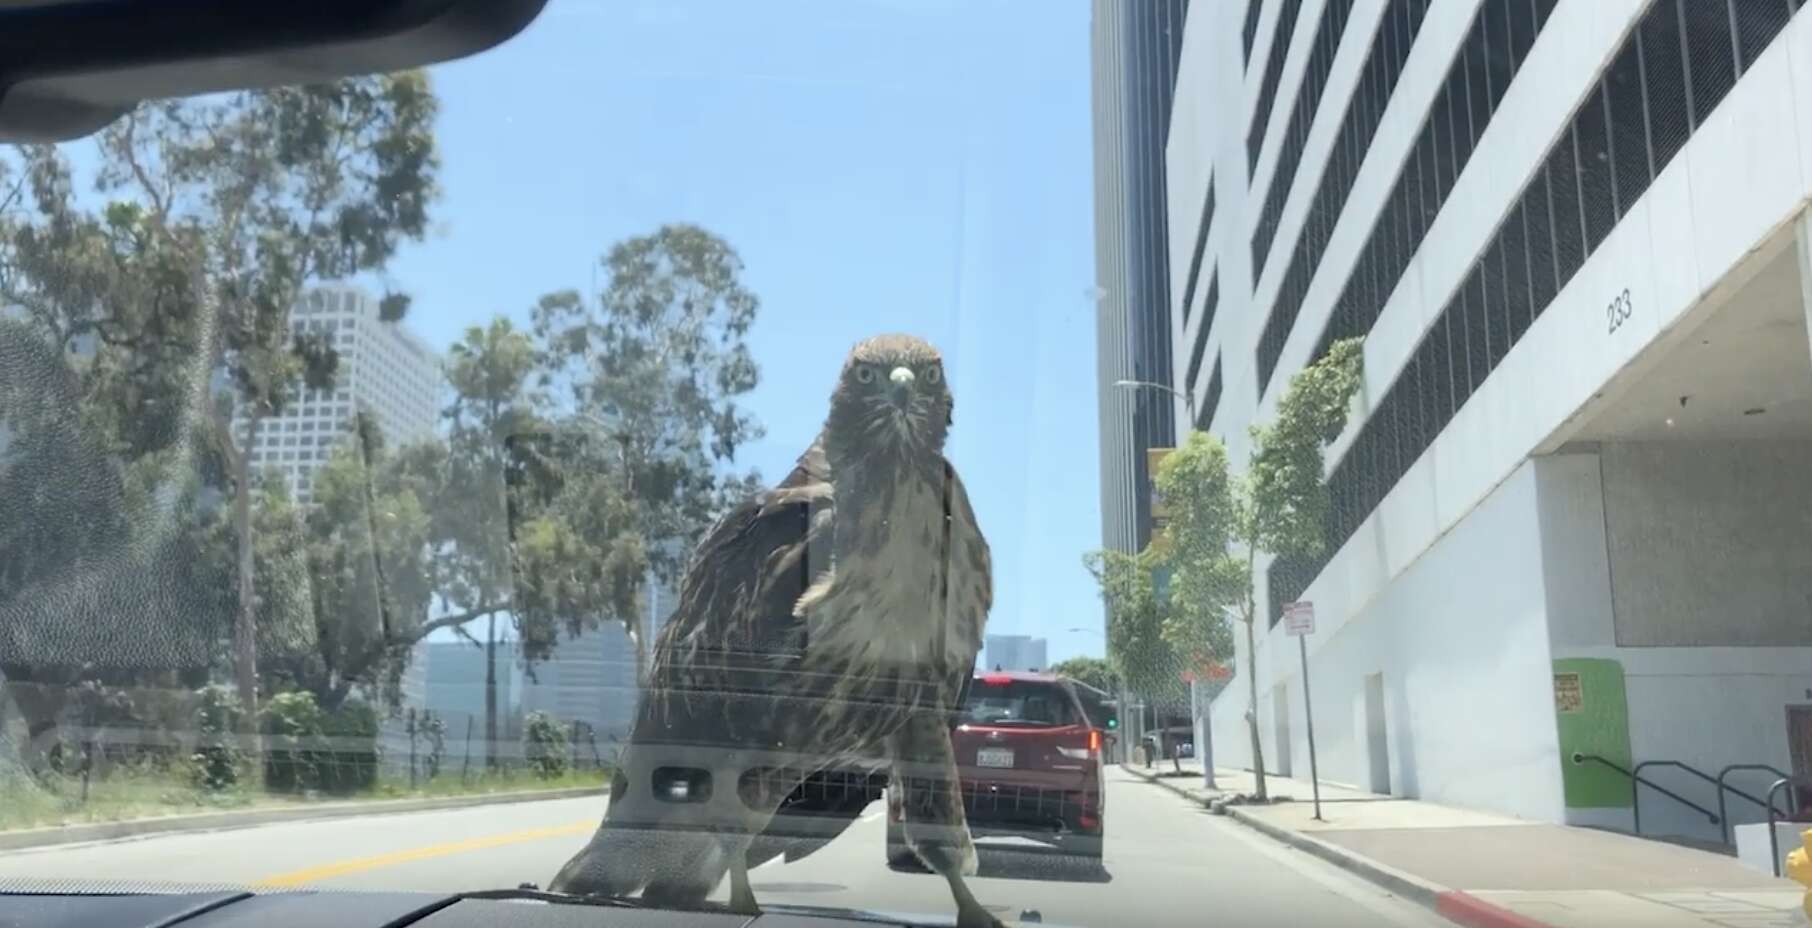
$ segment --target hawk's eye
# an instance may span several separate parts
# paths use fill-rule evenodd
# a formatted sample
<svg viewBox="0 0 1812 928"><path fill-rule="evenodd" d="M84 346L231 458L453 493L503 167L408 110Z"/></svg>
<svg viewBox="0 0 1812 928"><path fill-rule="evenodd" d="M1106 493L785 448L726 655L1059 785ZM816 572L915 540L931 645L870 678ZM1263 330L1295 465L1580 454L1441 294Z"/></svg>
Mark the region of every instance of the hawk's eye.
<svg viewBox="0 0 1812 928"><path fill-rule="evenodd" d="M927 384L935 385L941 382L942 376L941 367L935 364L927 367L922 374Z"/></svg>
<svg viewBox="0 0 1812 928"><path fill-rule="evenodd" d="M874 382L877 376L876 371L873 366L864 364L858 366L855 373L856 379L860 384L870 384Z"/></svg>

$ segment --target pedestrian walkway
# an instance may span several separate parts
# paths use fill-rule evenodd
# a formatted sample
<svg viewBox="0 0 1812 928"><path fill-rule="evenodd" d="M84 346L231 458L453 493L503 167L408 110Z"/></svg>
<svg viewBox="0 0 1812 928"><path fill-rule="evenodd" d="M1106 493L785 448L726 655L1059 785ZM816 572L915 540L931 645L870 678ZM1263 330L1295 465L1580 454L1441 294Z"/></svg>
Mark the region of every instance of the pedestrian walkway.
<svg viewBox="0 0 1812 928"><path fill-rule="evenodd" d="M1269 795L1293 800L1267 805L1228 805L1225 812L1246 824L1331 861L1431 907L1458 923L1476 926L1582 928L1589 926L1660 926L1664 928L1806 928L1803 886L1747 868L1731 857L1615 832L1552 824L1376 794L1336 784L1322 783L1323 821L1314 820L1309 782L1273 775L1267 778ZM1125 769L1205 805L1255 789L1249 771L1216 768L1217 790L1204 789L1199 763L1183 761L1186 776L1176 777L1169 762Z"/></svg>

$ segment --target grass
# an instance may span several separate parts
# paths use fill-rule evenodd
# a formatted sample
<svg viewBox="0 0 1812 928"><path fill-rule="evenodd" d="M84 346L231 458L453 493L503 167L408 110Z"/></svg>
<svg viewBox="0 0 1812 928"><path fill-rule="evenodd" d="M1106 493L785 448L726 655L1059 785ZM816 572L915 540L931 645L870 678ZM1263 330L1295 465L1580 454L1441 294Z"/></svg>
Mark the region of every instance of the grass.
<svg viewBox="0 0 1812 928"><path fill-rule="evenodd" d="M512 792L605 786L609 772L590 768L541 779L525 769L504 769L462 777L456 772L420 779L412 790L407 776L382 775L372 789L349 795L315 794L271 794L249 785L214 791L194 787L183 772L149 765L140 767L116 766L105 776L91 779L84 794L81 778L52 775L39 781L20 776L0 777L0 830L122 821L238 809L291 807L314 802L338 802L491 795Z"/></svg>
<svg viewBox="0 0 1812 928"><path fill-rule="evenodd" d="M603 788L608 782L608 771L598 769L570 770L556 776L543 778L521 768L506 768L482 776L475 772L463 782L459 773L444 773L431 780L418 779L416 788L410 789L408 777L382 776L370 798L422 798L493 794L531 790L547 790L592 787Z"/></svg>

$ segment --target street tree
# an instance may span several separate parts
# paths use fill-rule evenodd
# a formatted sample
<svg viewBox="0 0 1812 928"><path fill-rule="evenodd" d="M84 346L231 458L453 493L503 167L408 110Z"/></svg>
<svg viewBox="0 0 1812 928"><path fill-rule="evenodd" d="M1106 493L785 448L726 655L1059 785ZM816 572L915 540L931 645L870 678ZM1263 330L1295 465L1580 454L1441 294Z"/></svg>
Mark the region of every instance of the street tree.
<svg viewBox="0 0 1812 928"><path fill-rule="evenodd" d="M488 765L494 765L498 742L497 661L499 614L510 608L515 591L510 536L514 530L507 483L512 452L523 440L543 433L534 384L537 356L535 341L506 318L496 317L486 326L471 326L450 350L445 370L453 393L445 415L449 423L445 486L434 514L439 595L450 612L432 624L451 629L477 645L465 626L476 619L485 618L485 729Z"/></svg>
<svg viewBox="0 0 1812 928"><path fill-rule="evenodd" d="M1244 627L1248 705L1246 716L1258 800L1268 799L1261 741L1256 670L1257 558L1261 552L1276 558L1310 559L1323 552L1329 498L1323 476L1325 446L1342 432L1362 379L1362 342L1357 338L1335 342L1325 354L1290 378L1271 423L1252 425L1250 458L1243 479L1230 477L1225 449L1214 437L1195 432L1158 467L1157 483L1172 516L1162 543L1152 552L1173 568L1172 609L1164 629L1170 641L1192 661L1219 661L1232 650L1225 618L1231 612ZM1283 604L1270 603L1273 613Z"/></svg>
<svg viewBox="0 0 1812 928"><path fill-rule="evenodd" d="M132 211L175 273L188 274L187 297L206 308L190 314L207 371L224 370L234 399L211 410L234 506L237 602L233 632L233 672L245 719L256 718L257 652L253 490L247 455L263 421L281 412L300 389L328 389L333 380L338 357L323 334L292 330L289 314L309 283L382 270L403 240L422 237L436 190L437 161L432 130L438 103L420 71L143 104L101 132L97 190ZM382 302L383 317L394 320L406 311L407 299L393 294ZM243 425L235 434L227 425L235 412Z"/></svg>
<svg viewBox="0 0 1812 928"><path fill-rule="evenodd" d="M1127 688L1153 706L1159 718L1179 712L1187 706L1187 692L1182 678L1187 664L1163 632L1171 606L1166 591L1159 588L1153 571L1160 566L1149 551L1136 554L1113 550L1099 550L1086 555L1083 562L1100 587L1107 614L1107 662ZM1160 722L1163 747L1180 769L1180 762L1171 748L1168 727Z"/></svg>
<svg viewBox="0 0 1812 928"><path fill-rule="evenodd" d="M1205 680L1215 669L1231 659L1234 651L1229 617L1251 585L1242 562L1230 548L1238 523L1238 508L1223 445L1208 433L1191 432L1182 445L1163 458L1154 476L1157 491L1166 503L1167 523L1148 548L1149 558L1168 570L1168 603L1161 634L1197 679Z"/></svg>
<svg viewBox="0 0 1812 928"><path fill-rule="evenodd" d="M306 515L303 550L311 583L309 610L313 646L278 655L269 674L286 687L308 691L323 711L335 712L361 689L395 707L400 699L400 681L415 643L425 635L425 619L437 579L431 557L430 508L439 504L437 470L407 471L406 462L423 458L438 462L445 450L435 441L390 453L371 415L361 411L345 434L337 436L328 458L313 479L313 505Z"/></svg>
<svg viewBox="0 0 1812 928"><path fill-rule="evenodd" d="M544 442L532 472L559 478L540 485L566 495L562 505L547 505L517 551L520 575L531 579L518 593L518 608L533 626L578 631L608 620L621 623L636 652L638 680L645 675L645 648L636 605L647 572L668 583L676 581L696 540L734 494L746 493L754 478L728 473L739 447L763 434L757 421L740 403L758 382L759 371L747 341L760 301L741 281L742 261L726 241L696 225L671 224L613 245L601 260L608 279L593 300L569 290L548 294L532 310L533 328L541 349L539 383L549 390L553 418L563 426ZM575 574L564 559L577 552L589 570Z"/></svg>
<svg viewBox="0 0 1812 928"><path fill-rule="evenodd" d="M1048 669L1052 673L1068 677L1118 698L1121 683L1109 662L1104 658L1089 656L1079 656L1052 664Z"/></svg>

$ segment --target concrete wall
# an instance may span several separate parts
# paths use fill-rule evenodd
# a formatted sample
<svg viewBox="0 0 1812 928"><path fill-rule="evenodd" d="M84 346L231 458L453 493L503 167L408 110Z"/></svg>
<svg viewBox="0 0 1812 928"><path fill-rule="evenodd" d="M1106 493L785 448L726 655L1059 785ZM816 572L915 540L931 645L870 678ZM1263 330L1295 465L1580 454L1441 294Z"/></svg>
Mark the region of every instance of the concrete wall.
<svg viewBox="0 0 1812 928"><path fill-rule="evenodd" d="M1606 444L1602 450L1605 516L1615 608L1615 642L1624 646L1812 646L1812 471L1812 444L1801 442L1668 442Z"/></svg>
<svg viewBox="0 0 1812 928"><path fill-rule="evenodd" d="M1326 572L1307 597L1317 604L1318 633L1309 642L1321 772L1326 779L1365 787L1373 781L1372 760L1368 750L1367 676L1380 675L1391 792L1397 795L1494 810L1535 819L1558 819L1561 814L1558 749L1554 723L1535 464L1520 468L1464 521L1375 596L1365 585L1343 584ZM1289 751L1300 775L1306 774L1306 747L1295 642L1290 642L1260 669L1267 757L1278 757L1272 693L1282 692L1289 707ZM1249 766L1250 752L1242 718L1247 704L1242 680L1214 702L1216 760L1223 766ZM1377 546L1376 533L1362 533L1355 542Z"/></svg>
<svg viewBox="0 0 1812 928"><path fill-rule="evenodd" d="M1786 706L1812 703L1812 647L1740 646L1765 634L1784 639L1805 632L1812 575L1794 567L1812 538L1804 528L1789 530L1808 516L1806 483L1812 448L1801 442L1706 445L1691 443L1617 444L1541 459L1540 488L1548 614L1555 658L1580 657L1615 660L1624 668L1631 754L1636 761L1674 759L1714 774L1731 763L1765 763L1791 773L1786 733ZM1719 828L1685 807L1647 790L1642 795L1643 833L1717 838ZM1715 789L1678 770L1653 767L1643 775L1710 808L1716 804ZM1631 827L1628 810L1574 810L1566 818L1574 823ZM1760 808L1728 796L1728 818L1737 823L1762 820ZM1767 773L1733 774L1732 784L1760 796L1773 777ZM1700 643L1708 646L1635 646L1636 642ZM1655 589L1671 590L1671 599L1656 599Z"/></svg>

